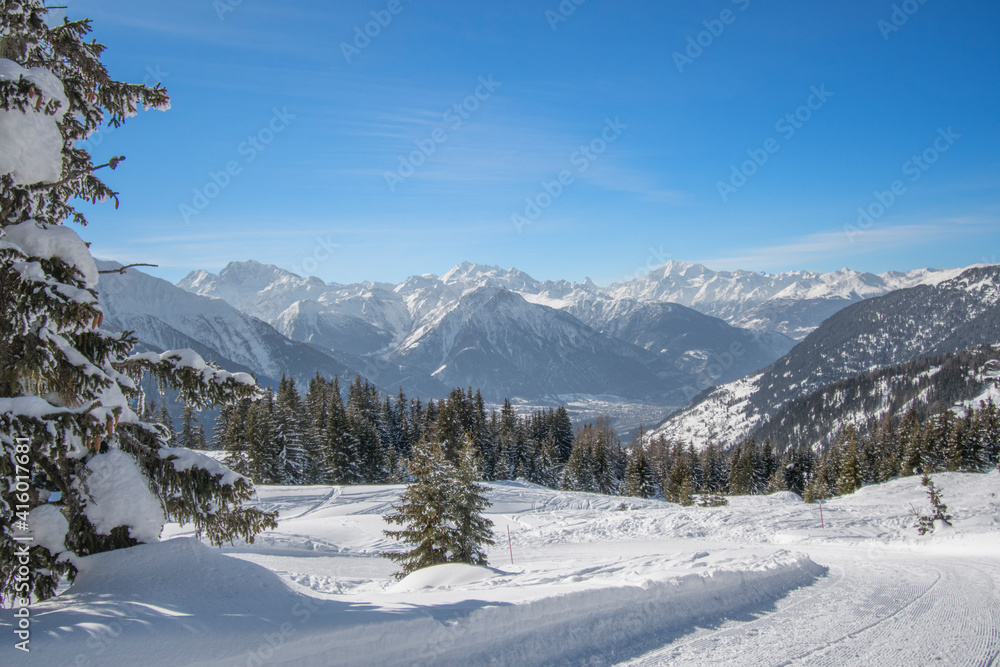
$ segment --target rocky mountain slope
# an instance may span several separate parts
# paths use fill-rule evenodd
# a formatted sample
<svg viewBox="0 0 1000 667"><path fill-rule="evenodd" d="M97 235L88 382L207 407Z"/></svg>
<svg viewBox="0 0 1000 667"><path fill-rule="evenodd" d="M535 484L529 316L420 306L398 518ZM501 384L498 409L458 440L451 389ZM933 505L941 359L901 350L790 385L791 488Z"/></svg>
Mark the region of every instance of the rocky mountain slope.
<svg viewBox="0 0 1000 667"><path fill-rule="evenodd" d="M105 315L103 327L110 330L133 330L144 348L156 350L192 348L206 359L215 361L229 370L253 372L261 383L272 384L285 373L300 380L306 380L317 372L327 375L353 375L352 369L309 345L290 340L265 322L245 314L220 299L213 299L185 292L168 282L133 269L120 273L101 274L98 286L99 303ZM100 270L120 269L120 264L112 262L97 262Z"/></svg>
<svg viewBox="0 0 1000 667"><path fill-rule="evenodd" d="M857 303L834 314L789 353L766 369L704 393L685 409L670 417L654 432L670 438L689 440L699 445L712 441L729 445L745 437L795 399L804 397L832 383L865 373L937 355L958 352L981 345L1000 344L1000 265L968 269L955 278L933 285L921 285Z"/></svg>

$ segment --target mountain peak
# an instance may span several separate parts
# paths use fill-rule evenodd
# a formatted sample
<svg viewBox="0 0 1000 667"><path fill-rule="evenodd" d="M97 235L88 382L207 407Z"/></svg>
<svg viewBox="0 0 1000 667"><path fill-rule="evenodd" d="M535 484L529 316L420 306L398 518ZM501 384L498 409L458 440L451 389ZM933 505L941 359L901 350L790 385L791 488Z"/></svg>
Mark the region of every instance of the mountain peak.
<svg viewBox="0 0 1000 667"><path fill-rule="evenodd" d="M491 280L501 285L517 289L521 289L528 285L536 285L537 281L527 274L515 268L507 269L494 265L485 265L468 262L464 262L454 267L441 277L441 281L447 284L462 282L481 282L485 280Z"/></svg>
<svg viewBox="0 0 1000 667"><path fill-rule="evenodd" d="M663 278L670 276L675 276L687 278L691 278L706 274L713 274L713 272L703 265L674 259L670 259L658 269L651 273L659 274Z"/></svg>

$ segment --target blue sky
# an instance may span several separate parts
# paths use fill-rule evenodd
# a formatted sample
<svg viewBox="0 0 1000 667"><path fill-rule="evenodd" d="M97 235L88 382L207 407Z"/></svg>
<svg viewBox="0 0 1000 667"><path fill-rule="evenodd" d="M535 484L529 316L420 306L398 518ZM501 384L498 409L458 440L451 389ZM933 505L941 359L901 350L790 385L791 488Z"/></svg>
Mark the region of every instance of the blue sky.
<svg viewBox="0 0 1000 667"><path fill-rule="evenodd" d="M68 16L93 18L96 39L109 47L104 60L113 76L126 81L162 81L172 95L172 110L146 112L88 142L96 160L123 153L128 159L106 179L122 194L120 207L84 206L92 225L82 232L97 256L161 265L150 272L175 281L194 268L217 270L230 261L252 258L337 282L398 281L412 274L443 271L464 260L519 268L540 279L618 281L671 259L702 262L714 269L883 271L997 262L1000 234L1000 5L983 0L819 1L714 0L705 2L530 0L470 3L423 0L383 0L333 3L262 0L177 0L167 3L69 0Z"/></svg>

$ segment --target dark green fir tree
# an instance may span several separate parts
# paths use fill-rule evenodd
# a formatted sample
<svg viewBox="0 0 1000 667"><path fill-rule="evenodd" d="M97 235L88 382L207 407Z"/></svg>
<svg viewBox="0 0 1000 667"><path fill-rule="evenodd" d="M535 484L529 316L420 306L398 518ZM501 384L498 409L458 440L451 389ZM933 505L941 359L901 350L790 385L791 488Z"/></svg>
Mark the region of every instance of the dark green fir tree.
<svg viewBox="0 0 1000 667"><path fill-rule="evenodd" d="M121 156L96 166L81 143L105 124L116 128L141 108L166 109L170 99L163 88L113 81L100 60L105 46L84 39L91 31L90 20L49 22L48 9L40 0L4 1L0 15L0 59L6 75L0 82L0 123L32 143L32 150L7 165L0 175L0 412L0 478L9 482L0 488L0 603L31 594L36 600L52 597L61 581L75 577L74 558L155 541L164 520L193 524L196 534L219 544L238 538L248 539L274 523L274 515L241 506L254 494L249 480L225 474L213 460L171 447L166 428L141 414L143 376L149 374L191 406L203 407L257 394L252 377L225 373L189 350L133 354L134 336L101 329L103 314L98 306L99 270L84 241L66 223L87 224L75 203L117 201L117 194L98 178L98 170L118 167ZM131 514L112 527L93 521L88 510L118 493L130 483L143 485L151 496L129 503ZM19 541L39 519L51 527L46 546Z"/></svg>
<svg viewBox="0 0 1000 667"><path fill-rule="evenodd" d="M400 530L385 530L384 535L411 547L405 552L385 552L383 556L399 564L401 569L395 576L401 578L419 569L450 562L461 549L461 541L453 519L454 509L452 505L456 483L455 470L447 460L440 445L423 439L413 447L409 468L411 481L401 495L399 502L393 506L393 512L382 517L388 524L401 526Z"/></svg>

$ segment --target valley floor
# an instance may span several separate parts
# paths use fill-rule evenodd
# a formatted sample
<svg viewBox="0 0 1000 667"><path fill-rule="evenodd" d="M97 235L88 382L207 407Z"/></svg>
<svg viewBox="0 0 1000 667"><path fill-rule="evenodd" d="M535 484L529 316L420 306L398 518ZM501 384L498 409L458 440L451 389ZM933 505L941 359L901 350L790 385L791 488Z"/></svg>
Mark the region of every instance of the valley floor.
<svg viewBox="0 0 1000 667"><path fill-rule="evenodd" d="M31 654L2 649L7 664L76 665L633 665L829 665L1000 664L1000 473L934 475L954 518L954 528L918 538L909 512L926 504L919 478L898 479L825 504L822 528L817 505L806 505L793 494L734 498L723 508L685 508L663 502L551 491L520 482L494 483L489 494L498 543L490 552L490 568L451 565L419 571L397 583L390 577L396 566L376 554L395 546L381 535L382 518L402 487L260 487L260 504L280 510L280 526L251 544L214 550L190 538L182 527L168 525L165 542L87 558L75 586L33 610Z"/></svg>

